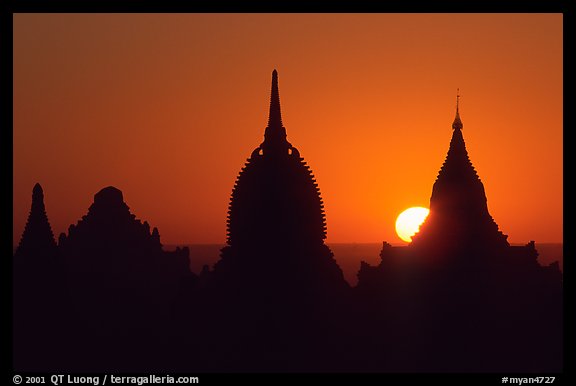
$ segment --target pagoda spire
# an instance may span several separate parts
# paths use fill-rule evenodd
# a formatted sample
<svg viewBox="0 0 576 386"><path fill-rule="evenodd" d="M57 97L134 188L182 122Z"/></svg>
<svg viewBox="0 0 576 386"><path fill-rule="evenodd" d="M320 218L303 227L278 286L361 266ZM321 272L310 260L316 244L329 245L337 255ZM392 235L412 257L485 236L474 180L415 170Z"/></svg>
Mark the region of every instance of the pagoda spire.
<svg viewBox="0 0 576 386"><path fill-rule="evenodd" d="M276 69L274 69L272 75L272 81L270 103L269 116L268 123L268 127L282 127L281 110L280 105L280 101L278 85L278 74Z"/></svg>
<svg viewBox="0 0 576 386"><path fill-rule="evenodd" d="M456 113L455 118L453 122L452 127L455 130L462 130L463 126L462 122L460 118L459 111L459 97L460 99L459 89L457 89L457 96Z"/></svg>
<svg viewBox="0 0 576 386"><path fill-rule="evenodd" d="M265 130L265 140L261 146L266 153L266 150L275 152L277 150L283 150L287 149L291 146L286 139L286 131L282 123L279 92L278 83L278 74L275 69L272 73L272 81L268 124Z"/></svg>

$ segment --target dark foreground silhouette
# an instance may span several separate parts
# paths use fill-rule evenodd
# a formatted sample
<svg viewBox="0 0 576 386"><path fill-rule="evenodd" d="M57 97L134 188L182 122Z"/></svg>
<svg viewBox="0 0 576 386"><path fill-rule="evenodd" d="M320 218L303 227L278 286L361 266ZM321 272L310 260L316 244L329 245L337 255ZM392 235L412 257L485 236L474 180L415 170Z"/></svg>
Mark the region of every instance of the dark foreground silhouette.
<svg viewBox="0 0 576 386"><path fill-rule="evenodd" d="M319 189L298 150L288 142L281 118L277 74L274 70L268 123L263 143L255 149L236 180L229 207L227 244L213 270L206 266L198 275L190 272L188 248L167 252L162 249L159 232L131 214L120 190L109 186L96 194L87 214L55 242L44 205L42 188L37 184L33 190L31 211L22 238L14 256L14 370L20 371L80 372L84 371L280 372L562 372L563 307L562 278L558 265L539 266L533 241L522 247L511 247L488 211L484 188L469 159L462 134L463 126L457 109L449 151L432 190L430 215L408 247L393 247L384 242L379 266L360 265L358 286L350 288L325 241L326 225Z"/></svg>

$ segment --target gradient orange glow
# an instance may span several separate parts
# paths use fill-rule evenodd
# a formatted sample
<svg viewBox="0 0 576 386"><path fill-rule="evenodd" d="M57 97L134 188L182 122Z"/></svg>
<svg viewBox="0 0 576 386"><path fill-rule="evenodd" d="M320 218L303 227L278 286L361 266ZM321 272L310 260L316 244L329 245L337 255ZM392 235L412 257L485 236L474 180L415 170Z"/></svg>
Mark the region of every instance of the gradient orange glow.
<svg viewBox="0 0 576 386"><path fill-rule="evenodd" d="M396 215L409 206L428 206L432 187L449 145L457 88L461 91L460 109L468 153L484 184L490 212L511 242L561 242L563 237L562 14L14 14L14 200L13 213L14 241L18 242L29 211L32 186L39 181L44 189L47 212L56 236L86 213L95 193L109 184L120 188L133 213L159 228L163 243L221 243L225 241L226 212L234 180L252 150L262 141L266 124L271 72L278 68L283 120L290 142L297 147L314 172L325 203L329 242L399 242L395 229Z"/></svg>

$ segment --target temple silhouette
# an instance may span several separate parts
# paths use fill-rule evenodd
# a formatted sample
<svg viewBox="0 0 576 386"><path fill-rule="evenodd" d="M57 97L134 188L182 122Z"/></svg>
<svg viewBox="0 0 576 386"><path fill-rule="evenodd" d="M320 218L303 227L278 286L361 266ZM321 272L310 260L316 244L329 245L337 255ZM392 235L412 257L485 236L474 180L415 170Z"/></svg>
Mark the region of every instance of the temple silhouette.
<svg viewBox="0 0 576 386"><path fill-rule="evenodd" d="M41 363L48 368L55 365L52 347L59 344L59 340L63 331L58 318L49 317L49 315L62 315L65 310L65 303L67 291L66 275L46 212L42 187L38 183L33 187L31 208L27 222L13 259L13 325L14 363L27 369L34 370L36 364Z"/></svg>
<svg viewBox="0 0 576 386"><path fill-rule="evenodd" d="M254 284L260 281L269 291L273 288L279 291L290 290L289 295L293 296L296 290L333 292L347 288L343 275L330 250L324 243L326 236L326 222L320 191L311 171L297 149L287 141L287 134L282 122L278 84L278 72L273 70L269 116L262 143L254 149L238 177L233 189L229 206L227 225L227 246L223 248L220 261L214 267L214 279L229 284L237 278L242 278L239 287L246 288L246 282Z"/></svg>
<svg viewBox="0 0 576 386"><path fill-rule="evenodd" d="M458 97L448 153L432 188L429 216L408 246L396 247L384 241L378 266L360 263L357 285L351 289L325 240L327 227L320 191L312 173L297 148L290 144L282 122L277 72L273 70L269 115L263 142L254 149L238 176L230 198L227 225L227 243L214 267L205 266L199 274L190 271L190 251L186 247L167 252L161 242L159 230L133 215L120 190L110 185L96 193L87 213L55 240L44 203L44 193L39 183L33 187L31 210L19 244L13 256L13 337L14 369L18 371L103 372L412 372L560 372L563 368L563 299L562 276L557 263L541 267L534 241L518 246L510 245L489 212L485 189L467 153Z"/></svg>
<svg viewBox="0 0 576 386"><path fill-rule="evenodd" d="M460 253L480 253L509 248L507 237L502 233L488 211L487 200L483 184L477 174L469 158L462 133L463 127L459 112L459 96L457 96L456 116L452 125L453 133L446 159L433 186L430 202L430 214L418 232L412 239L411 248L426 249L428 254L437 253L447 256Z"/></svg>
<svg viewBox="0 0 576 386"><path fill-rule="evenodd" d="M34 261L34 265L43 264L51 260L56 259L57 253L57 247L52 230L46 212L44 201L44 194L41 185L37 183L33 188L31 210L20 241L14 255L15 259L22 262Z"/></svg>
<svg viewBox="0 0 576 386"><path fill-rule="evenodd" d="M16 348L15 363L19 368L29 371L44 371L61 367L80 371L93 370L102 371L122 363L121 368L128 370L140 369L143 364L153 367L159 360L151 351L163 349L163 336L174 311L175 301L183 283L195 280L196 276L189 269L189 252L187 247L170 252L163 251L158 230L137 219L123 200L123 193L115 187L107 187L95 194L93 203L86 214L74 225L70 225L67 235L62 232L56 245L45 211L42 188L37 183L33 191L32 208L23 236L14 256L15 306L15 340Z"/></svg>
<svg viewBox="0 0 576 386"><path fill-rule="evenodd" d="M188 309L202 310L199 315L195 312L188 316L189 322L200 323L204 328L218 331L218 337L211 336L202 346L206 355L212 355L215 361L226 361L229 369L240 371L256 371L261 367L278 371L311 369L324 366L315 356L316 350L338 343L330 316L340 311L349 291L349 286L329 247L324 242L326 235L326 223L320 191L311 171L297 149L287 139L286 130L282 123L278 81L278 72L273 70L269 114L263 142L254 149L238 176L231 195L227 223L227 244L221 251L221 257L211 272L206 266L200 277L200 282L194 292L203 294L198 301L188 304ZM309 349L295 357L294 352L304 345ZM230 357L223 356L222 346L230 348ZM234 329L228 322L235 318ZM187 298L195 299L191 293Z"/></svg>
<svg viewBox="0 0 576 386"><path fill-rule="evenodd" d="M562 276L557 262L543 268L537 261L538 254L533 241L523 246L511 246L488 211L484 187L468 156L462 132L463 124L460 117L458 97L451 141L447 155L433 186L430 202L430 213L408 246L393 246L384 241L380 256L382 261L375 267L363 262L358 273L357 304L364 307L360 312L368 319L399 332L388 344L397 345L404 356L395 356L399 368L404 370L447 371L454 368L470 371L493 371L560 370L562 354Z"/></svg>

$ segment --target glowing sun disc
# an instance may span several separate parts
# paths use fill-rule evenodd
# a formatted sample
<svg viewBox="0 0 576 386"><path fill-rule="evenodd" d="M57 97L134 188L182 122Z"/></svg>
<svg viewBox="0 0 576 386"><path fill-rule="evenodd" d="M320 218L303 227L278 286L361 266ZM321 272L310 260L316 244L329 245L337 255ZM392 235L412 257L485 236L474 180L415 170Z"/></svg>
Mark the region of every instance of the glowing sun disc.
<svg viewBox="0 0 576 386"><path fill-rule="evenodd" d="M429 213L429 209L422 207L411 207L402 212L397 218L395 227L398 235L403 241L410 242L412 241L412 236L418 232L421 224L424 222Z"/></svg>

